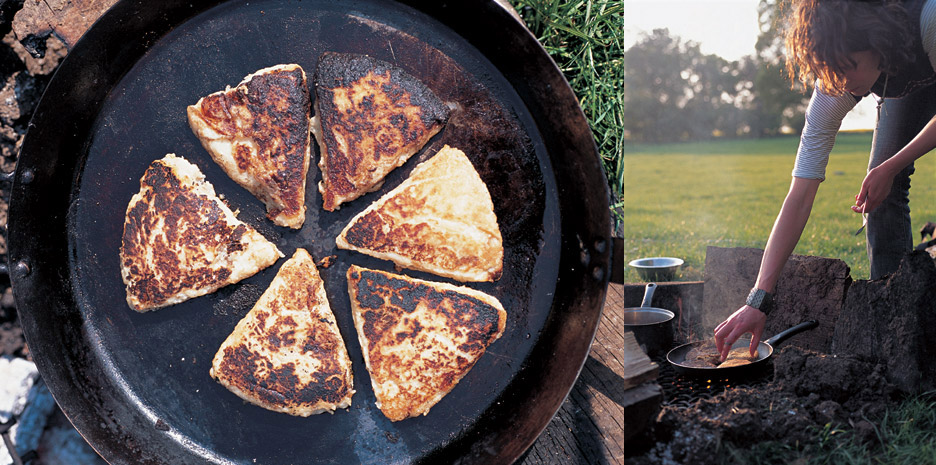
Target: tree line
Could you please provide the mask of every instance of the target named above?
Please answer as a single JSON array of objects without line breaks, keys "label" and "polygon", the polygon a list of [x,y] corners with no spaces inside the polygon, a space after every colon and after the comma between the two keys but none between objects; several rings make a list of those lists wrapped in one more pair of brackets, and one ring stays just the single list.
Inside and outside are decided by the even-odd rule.
[{"label": "tree line", "polygon": [[698,43],[672,36],[667,29],[654,29],[624,53],[624,94],[623,125],[624,137],[630,140],[655,143],[720,138],[757,138],[774,136],[787,131],[797,132],[802,129],[809,95],[798,82],[791,88],[791,78],[784,72],[781,7],[776,0],[761,0],[758,9],[759,34],[754,53],[736,61],[728,61],[716,55],[703,54]]}]

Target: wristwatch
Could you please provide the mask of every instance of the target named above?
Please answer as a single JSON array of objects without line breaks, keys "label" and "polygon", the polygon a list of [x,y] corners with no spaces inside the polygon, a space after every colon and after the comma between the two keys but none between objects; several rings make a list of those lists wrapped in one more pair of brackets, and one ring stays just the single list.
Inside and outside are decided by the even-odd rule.
[{"label": "wristwatch", "polygon": [[773,308],[773,295],[761,289],[756,288],[752,288],[746,300],[745,304],[761,311],[767,316]]}]

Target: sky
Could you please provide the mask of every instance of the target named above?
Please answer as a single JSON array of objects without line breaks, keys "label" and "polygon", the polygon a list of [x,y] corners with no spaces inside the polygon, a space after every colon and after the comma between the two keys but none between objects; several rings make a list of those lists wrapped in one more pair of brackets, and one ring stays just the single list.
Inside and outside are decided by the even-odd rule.
[{"label": "sky", "polygon": [[[758,0],[623,0],[625,50],[641,39],[642,33],[650,33],[653,29],[668,28],[671,36],[678,36],[684,41],[693,41],[698,43],[703,53],[717,55],[729,60],[736,60],[755,53],[754,47],[759,31],[757,21],[757,10]],[[859,129],[872,129],[874,124],[874,105],[872,99],[866,98],[847,116],[842,125],[842,130]]]}]

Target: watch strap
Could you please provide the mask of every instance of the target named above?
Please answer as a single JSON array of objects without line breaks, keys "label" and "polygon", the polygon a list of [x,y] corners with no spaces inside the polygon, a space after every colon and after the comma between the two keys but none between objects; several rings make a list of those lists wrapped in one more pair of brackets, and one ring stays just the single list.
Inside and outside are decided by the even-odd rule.
[{"label": "watch strap", "polygon": [[773,295],[761,289],[756,288],[752,288],[746,300],[745,304],[759,310],[768,316],[773,307]]}]

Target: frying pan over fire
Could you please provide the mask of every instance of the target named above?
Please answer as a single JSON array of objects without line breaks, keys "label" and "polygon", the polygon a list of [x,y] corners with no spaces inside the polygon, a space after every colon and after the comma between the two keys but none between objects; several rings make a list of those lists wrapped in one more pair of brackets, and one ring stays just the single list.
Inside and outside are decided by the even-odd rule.
[{"label": "frying pan over fire", "polygon": [[[121,0],[99,19],[63,60],[36,110],[18,160],[11,193],[9,221],[9,268],[19,315],[33,359],[59,405],[83,437],[110,463],[155,464],[212,463],[512,463],[530,446],[558,410],[581,370],[597,327],[610,273],[611,233],[608,186],[589,125],[563,75],[523,24],[495,1],[281,0]],[[302,246],[318,261],[331,256],[331,266],[320,269],[334,314],[351,356],[356,393],[349,409],[307,418],[293,417],[246,404],[208,376],[212,355],[269,284],[282,262],[219,292],[141,315],[127,307],[117,259],[125,210],[148,164],[172,151],[194,163],[243,220],[274,242],[287,257]],[[392,271],[391,263],[336,248],[334,238],[355,214],[404,180],[412,168],[446,144],[463,149],[489,188],[504,241],[504,274],[498,282],[467,284],[500,299],[509,314],[505,331],[461,382],[425,416],[390,423],[377,408],[351,318],[345,273],[351,264]],[[296,62],[311,76],[323,51],[364,53],[397,65],[417,77],[456,109],[445,128],[420,152],[388,177],[382,188],[331,213],[321,209],[316,145],[306,188],[307,219],[300,231],[271,225],[260,202],[226,176],[199,144],[185,120],[185,107],[263,67]],[[402,271],[415,278],[446,281],[425,273]]]},{"label": "frying pan over fire", "polygon": [[[678,346],[669,351],[667,355],[667,360],[675,369],[680,374],[696,377],[708,377],[708,379],[728,379],[741,378],[758,374],[765,367],[775,348],[782,342],[795,335],[818,326],[817,321],[806,321],[785,330],[764,341],[759,341],[756,359],[749,364],[724,367],[695,367],[686,363],[686,357],[689,351],[696,347],[700,347],[704,342],[692,342]],[[750,339],[741,338],[733,344],[731,348],[747,348],[750,344]]]}]

